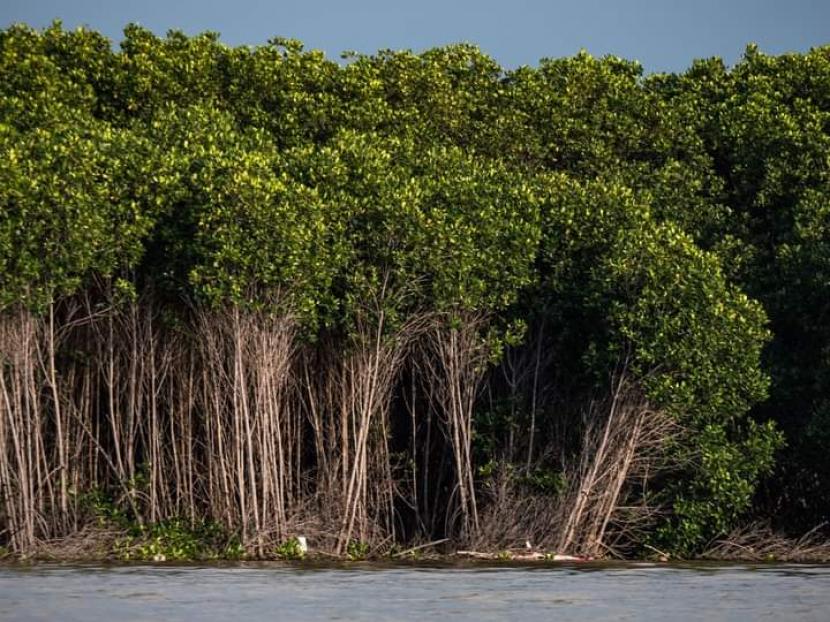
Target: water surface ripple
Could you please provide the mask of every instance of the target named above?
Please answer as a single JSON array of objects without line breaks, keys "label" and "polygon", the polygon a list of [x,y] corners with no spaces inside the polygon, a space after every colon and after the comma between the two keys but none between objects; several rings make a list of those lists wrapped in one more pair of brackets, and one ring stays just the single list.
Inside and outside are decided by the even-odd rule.
[{"label": "water surface ripple", "polygon": [[82,566],[44,565],[0,567],[0,621],[111,621],[340,620],[421,620],[443,618],[463,620],[644,620],[703,621],[788,620],[827,622],[830,618],[830,567],[806,565],[591,565],[576,567],[385,567],[358,565],[343,568],[288,567],[264,564],[242,564],[231,566]]}]

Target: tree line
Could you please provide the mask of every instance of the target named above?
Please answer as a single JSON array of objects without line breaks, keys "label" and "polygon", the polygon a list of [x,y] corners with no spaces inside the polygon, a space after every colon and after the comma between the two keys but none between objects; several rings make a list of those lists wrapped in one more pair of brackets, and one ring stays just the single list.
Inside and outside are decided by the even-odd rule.
[{"label": "tree line", "polygon": [[753,517],[798,534],[830,517],[830,48],[771,57],[751,46],[731,69],[718,59],[697,60],[684,73],[646,75],[637,62],[582,54],[507,71],[472,45],[346,55],[340,64],[287,38],[256,46],[228,47],[215,34],[159,36],[130,24],[117,48],[101,33],[53,25],[41,31],[15,24],[0,33],[0,542],[22,554],[85,529],[102,507],[136,525],[218,525],[250,555],[263,555],[302,532],[321,549],[343,554],[357,543],[379,550],[438,538],[493,549],[529,540],[549,550],[623,557],[655,549],[689,557]]}]

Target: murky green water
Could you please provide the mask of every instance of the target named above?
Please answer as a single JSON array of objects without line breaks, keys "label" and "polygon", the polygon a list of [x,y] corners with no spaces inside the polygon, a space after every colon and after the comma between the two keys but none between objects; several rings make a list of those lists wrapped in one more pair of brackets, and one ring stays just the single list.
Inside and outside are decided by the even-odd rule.
[{"label": "murky green water", "polygon": [[651,565],[643,564],[521,568],[441,567],[434,568],[357,566],[342,568],[306,568],[242,564],[233,566],[64,566],[0,567],[0,620],[120,621],[331,620],[425,620],[431,619],[500,620],[694,620],[721,621],[767,620],[830,621],[830,566]]}]

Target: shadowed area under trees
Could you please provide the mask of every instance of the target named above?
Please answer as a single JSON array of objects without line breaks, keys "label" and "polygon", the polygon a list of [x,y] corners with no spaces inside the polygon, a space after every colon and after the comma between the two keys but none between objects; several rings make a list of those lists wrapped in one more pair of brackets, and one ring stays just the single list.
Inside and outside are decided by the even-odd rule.
[{"label": "shadowed area under trees", "polygon": [[712,552],[732,530],[766,519],[778,532],[801,535],[830,517],[830,49],[771,57],[752,47],[733,69],[716,59],[697,61],[683,74],[644,76],[638,63],[583,54],[508,71],[471,45],[455,45],[418,53],[385,51],[336,63],[290,39],[255,47],[227,47],[215,34],[158,36],[131,24],[118,47],[92,30],[66,31],[57,23],[43,31],[12,25],[0,38],[0,547],[29,556],[71,541],[126,557],[297,556],[296,536],[307,536],[315,550],[355,558],[448,538],[451,546],[497,551],[532,543],[540,550],[604,557]]}]

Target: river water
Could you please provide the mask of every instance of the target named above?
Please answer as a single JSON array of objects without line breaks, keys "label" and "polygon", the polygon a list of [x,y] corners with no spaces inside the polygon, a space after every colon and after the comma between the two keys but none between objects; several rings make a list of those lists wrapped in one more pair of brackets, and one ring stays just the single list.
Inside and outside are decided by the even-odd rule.
[{"label": "river water", "polygon": [[330,568],[250,564],[203,566],[142,565],[98,566],[37,565],[0,567],[0,621],[165,621],[344,620],[566,620],[585,621],[608,620],[693,620],[724,621],[765,620],[830,621],[830,566],[792,565],[660,565],[636,564],[541,567],[383,567],[363,565]]}]

